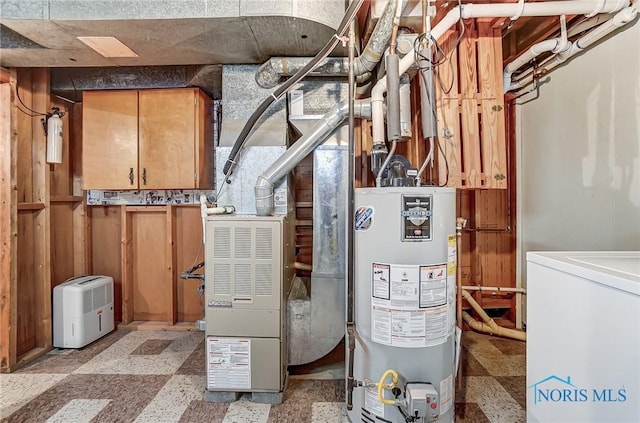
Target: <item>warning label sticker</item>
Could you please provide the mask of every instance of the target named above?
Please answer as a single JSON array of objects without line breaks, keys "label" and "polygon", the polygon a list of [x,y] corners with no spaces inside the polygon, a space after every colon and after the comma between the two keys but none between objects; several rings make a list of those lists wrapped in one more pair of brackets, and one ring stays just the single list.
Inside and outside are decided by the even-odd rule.
[{"label": "warning label sticker", "polygon": [[242,389],[251,389],[251,339],[223,338],[207,337],[207,389],[223,389],[227,390]]},{"label": "warning label sticker", "polygon": [[425,266],[413,265],[400,265],[372,263],[371,328],[372,340],[380,344],[410,348],[416,348],[435,345],[445,342],[450,333],[450,309],[455,310],[450,300],[447,279],[447,264],[442,264]]}]

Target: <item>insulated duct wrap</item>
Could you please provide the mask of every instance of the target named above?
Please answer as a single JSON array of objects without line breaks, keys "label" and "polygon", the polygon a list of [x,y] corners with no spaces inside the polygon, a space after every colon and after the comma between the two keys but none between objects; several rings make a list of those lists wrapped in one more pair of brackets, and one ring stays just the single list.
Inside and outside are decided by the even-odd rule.
[{"label": "insulated duct wrap", "polygon": [[387,137],[389,141],[394,140],[399,140],[401,136],[400,109],[400,86],[399,63],[399,56],[396,54],[389,54],[386,59],[387,79],[387,85],[388,89],[387,94]]},{"label": "insulated duct wrap", "polygon": [[421,115],[422,133],[424,139],[433,138],[437,136],[437,121],[435,103],[435,95],[434,72],[432,61],[432,54],[431,49],[425,48],[420,52],[420,56],[426,58],[420,61],[420,80],[421,102]]}]

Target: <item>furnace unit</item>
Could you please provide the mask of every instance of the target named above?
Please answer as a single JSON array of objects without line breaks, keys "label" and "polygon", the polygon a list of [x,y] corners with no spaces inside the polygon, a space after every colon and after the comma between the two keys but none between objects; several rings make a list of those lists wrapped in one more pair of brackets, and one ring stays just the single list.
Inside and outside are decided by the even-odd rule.
[{"label": "furnace unit", "polygon": [[206,218],[206,242],[205,297],[207,381],[205,399],[212,402],[227,402],[236,400],[241,393],[251,393],[251,399],[256,402],[279,403],[283,398],[287,372],[287,346],[286,303],[294,273],[294,241],[293,220],[290,215],[259,217],[244,215],[223,215]]}]

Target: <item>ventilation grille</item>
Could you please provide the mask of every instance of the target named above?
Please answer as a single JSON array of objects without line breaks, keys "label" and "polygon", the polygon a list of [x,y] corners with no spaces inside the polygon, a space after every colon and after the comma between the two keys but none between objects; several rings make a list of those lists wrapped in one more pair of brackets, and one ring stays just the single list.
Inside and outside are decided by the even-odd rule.
[{"label": "ventilation grille", "polygon": [[244,228],[236,228],[234,236],[235,240],[234,253],[234,259],[251,259],[251,228],[246,227]]},{"label": "ventilation grille", "polygon": [[213,252],[214,258],[221,259],[229,259],[231,252],[231,228],[227,227],[216,227],[214,230],[214,250]]},{"label": "ventilation grille", "polygon": [[272,244],[273,246],[273,239],[272,230],[269,228],[256,228],[256,244],[255,251],[256,253],[255,258],[259,260],[271,260],[273,257]]},{"label": "ventilation grille", "polygon": [[272,264],[256,264],[255,269],[255,296],[269,296],[273,295],[273,286],[272,281],[273,275]]},{"label": "ventilation grille", "polygon": [[231,295],[231,279],[230,264],[214,264],[214,284],[213,282],[214,289],[214,295]]},{"label": "ventilation grille", "polygon": [[245,298],[251,298],[252,295],[251,290],[251,264],[235,264],[235,273],[234,277],[235,285],[235,293],[236,297]]},{"label": "ventilation grille", "polygon": [[278,237],[280,226],[239,220],[231,223],[225,221],[213,227],[213,243],[212,255],[207,256],[212,260],[211,270],[212,282],[207,291],[217,297],[219,301],[231,301],[235,299],[250,300],[257,306],[259,302],[264,307],[264,301],[279,301],[279,287],[273,283],[279,283],[280,255],[278,251],[274,251],[274,242]]},{"label": "ventilation grille", "polygon": [[106,287],[105,285],[94,288],[91,292],[93,293],[93,309],[101,308],[102,307],[106,305]]},{"label": "ventilation grille", "polygon": [[82,292],[82,302],[83,314],[85,314],[102,307],[111,302],[112,302],[111,290],[107,289],[107,285],[102,285],[95,288],[88,290]]},{"label": "ventilation grille", "polygon": [[88,290],[83,292],[82,304],[83,308],[83,314],[89,313],[93,310],[93,306],[92,291]]}]

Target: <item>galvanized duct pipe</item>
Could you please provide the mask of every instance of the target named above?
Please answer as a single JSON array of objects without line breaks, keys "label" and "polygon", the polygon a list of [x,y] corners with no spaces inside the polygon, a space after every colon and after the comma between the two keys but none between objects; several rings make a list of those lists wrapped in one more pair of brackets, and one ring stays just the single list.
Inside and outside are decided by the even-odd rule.
[{"label": "galvanized duct pipe", "polygon": [[[347,118],[349,107],[349,102],[340,102],[334,109],[325,114],[311,130],[295,143],[258,178],[255,188],[256,214],[260,216],[271,216],[274,211],[274,202],[273,193],[275,184],[286,175],[317,146],[321,143]],[[354,116],[358,118],[370,118],[371,110],[369,99],[363,99],[354,102]]]},{"label": "galvanized duct pipe", "polygon": [[[257,71],[255,77],[256,83],[263,88],[272,88],[281,82],[283,77],[287,77],[291,76],[307,65],[312,58],[308,57],[273,57],[262,65]],[[307,76],[347,76],[348,72],[348,58],[334,57],[330,57],[319,63]],[[370,77],[370,71],[360,75],[356,75],[356,81],[359,83],[367,81]]]},{"label": "galvanized duct pipe", "polygon": [[[353,60],[353,71],[357,82],[361,83],[370,79],[372,70],[377,66],[389,42],[392,33],[393,21],[398,1],[402,2],[402,9],[408,0],[389,0],[368,41],[361,55]],[[256,81],[261,88],[272,88],[281,82],[282,78],[293,74],[307,65],[312,58],[302,57],[295,58],[275,57],[262,64],[256,74]],[[319,64],[310,75],[315,76],[339,75],[346,76],[348,72],[348,58],[328,58]]]}]

